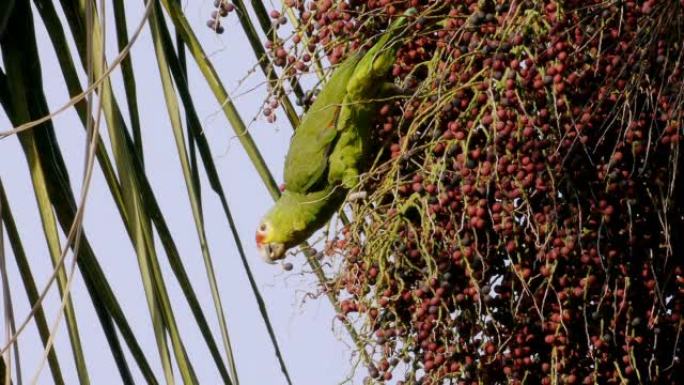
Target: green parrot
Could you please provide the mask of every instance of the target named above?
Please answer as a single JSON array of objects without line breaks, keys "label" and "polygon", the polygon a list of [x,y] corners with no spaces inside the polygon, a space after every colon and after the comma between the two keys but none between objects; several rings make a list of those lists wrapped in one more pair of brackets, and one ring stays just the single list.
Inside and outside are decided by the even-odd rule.
[{"label": "green parrot", "polygon": [[411,9],[394,21],[375,44],[365,53],[359,52],[347,58],[334,72],[302,119],[291,140],[284,167],[285,191],[261,221],[256,232],[257,247],[263,259],[270,263],[283,258],[287,250],[305,241],[317,230],[326,224],[344,202],[347,192],[357,184],[361,172],[365,171],[369,150],[371,125],[378,106],[376,100],[390,95],[397,87],[385,81],[393,65],[399,44],[397,38],[402,32],[408,16],[415,14],[415,9]]}]

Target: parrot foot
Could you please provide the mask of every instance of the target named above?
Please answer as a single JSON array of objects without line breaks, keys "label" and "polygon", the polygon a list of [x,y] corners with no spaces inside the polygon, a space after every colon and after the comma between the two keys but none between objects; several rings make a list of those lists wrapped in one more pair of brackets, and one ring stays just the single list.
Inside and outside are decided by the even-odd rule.
[{"label": "parrot foot", "polygon": [[355,192],[348,195],[347,200],[348,202],[352,202],[366,199],[368,194],[367,193],[366,191],[358,191],[360,192]]},{"label": "parrot foot", "polygon": [[358,182],[359,184],[360,177],[357,171],[353,169],[347,169],[344,174],[343,178],[342,179],[342,184],[346,189],[350,190],[357,186]]},{"label": "parrot foot", "polygon": [[410,96],[412,92],[408,89],[400,86],[392,82],[386,82],[381,85],[380,94],[382,98],[405,97]]}]

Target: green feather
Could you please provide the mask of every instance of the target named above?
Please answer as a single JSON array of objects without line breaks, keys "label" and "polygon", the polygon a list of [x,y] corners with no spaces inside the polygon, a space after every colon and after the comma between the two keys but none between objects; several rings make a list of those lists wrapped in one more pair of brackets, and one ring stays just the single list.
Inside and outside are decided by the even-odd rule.
[{"label": "green feather", "polygon": [[327,168],[329,157],[338,135],[338,131],[336,125],[346,92],[345,87],[354,71],[361,57],[359,53],[344,61],[335,71],[303,118],[299,126],[292,137],[289,150],[285,160],[284,177],[286,188],[292,192],[305,193],[310,191],[325,181],[324,174]]},{"label": "green feather", "polygon": [[[260,239],[263,244],[285,246],[276,248],[266,248],[273,253],[267,258],[277,259],[283,257],[284,251],[303,242],[326,223],[342,205],[347,193],[358,181],[358,175],[366,169],[370,148],[370,132],[378,102],[385,84],[384,80],[390,71],[396,55],[398,37],[407,21],[407,16],[402,16],[395,21],[373,47],[365,54],[358,53],[345,60],[335,71],[303,118],[291,140],[284,168],[285,191],[262,221]],[[409,10],[406,15],[413,14]]]},{"label": "green feather", "polygon": [[266,216],[271,226],[274,230],[267,242],[282,243],[288,249],[303,242],[328,221],[341,205],[347,192],[340,188],[331,188],[308,194],[297,193],[286,190]]}]

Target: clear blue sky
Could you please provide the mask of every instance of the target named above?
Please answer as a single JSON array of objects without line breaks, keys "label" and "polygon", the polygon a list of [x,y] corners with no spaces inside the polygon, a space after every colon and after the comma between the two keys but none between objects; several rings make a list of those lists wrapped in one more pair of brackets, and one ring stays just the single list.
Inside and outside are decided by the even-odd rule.
[{"label": "clear blue sky", "polygon": [[[191,63],[189,79],[198,110],[254,272],[266,303],[294,383],[300,385],[337,384],[349,376],[351,352],[341,325],[333,322],[333,310],[325,298],[303,302],[304,293],[317,290],[311,274],[300,274],[308,270],[302,257],[291,259],[296,268],[287,274],[280,267],[267,265],[258,258],[253,242],[254,231],[261,216],[272,202],[200,74]],[[149,31],[147,27],[131,52],[137,79],[148,175],[218,341],[220,337],[186,191],[163,99]],[[216,269],[241,383],[274,385],[285,384],[280,371],[218,200],[205,182],[203,198],[209,243]],[[86,209],[85,230],[159,378],[163,379],[135,255],[97,165]],[[52,271],[26,163],[17,138],[0,139],[0,172],[39,286],[43,287]],[[234,14],[224,20],[225,33],[219,37],[203,25],[213,9],[212,0],[185,3],[187,15],[226,86],[233,92],[256,61]],[[81,278],[77,276],[73,291],[73,299],[80,322],[81,335],[93,384],[116,384],[121,382]],[[171,297],[175,299],[178,323],[201,384],[216,384],[220,380],[184,300],[159,247],[160,258],[164,266]],[[80,190],[85,142],[84,130],[72,109],[53,120],[76,191]],[[281,181],[283,160],[291,132],[283,116],[279,116],[278,125],[267,124],[261,117],[249,127],[277,180]],[[50,107],[53,111],[68,100],[53,50],[43,26],[37,23],[46,91]],[[240,93],[258,85],[255,90],[234,100],[244,119],[249,122],[256,114],[266,93],[260,71],[255,71],[240,88]],[[32,322],[19,341],[25,382],[33,376],[43,350]],[[30,310],[10,251],[6,249],[16,318],[21,321]],[[77,383],[67,333],[63,322],[55,344],[69,383]],[[143,8],[143,1],[126,1],[129,30],[139,23]],[[57,312],[59,298],[54,287],[44,305],[51,325]],[[116,56],[114,30],[108,32],[108,59]],[[113,79],[120,101],[124,99],[118,70]],[[51,384],[49,369],[44,367],[38,384]],[[4,112],[0,110],[0,131],[11,128]],[[113,27],[112,12],[109,8],[108,26]],[[104,125],[100,132],[106,136]]]}]

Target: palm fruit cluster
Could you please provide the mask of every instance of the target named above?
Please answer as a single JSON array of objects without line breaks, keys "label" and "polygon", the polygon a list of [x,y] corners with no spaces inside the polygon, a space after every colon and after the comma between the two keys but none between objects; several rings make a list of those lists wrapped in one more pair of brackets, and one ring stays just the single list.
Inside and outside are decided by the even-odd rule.
[{"label": "palm fruit cluster", "polygon": [[684,2],[679,0],[440,0],[285,0],[285,9],[297,17],[295,35],[269,45],[287,77],[312,72],[319,63],[337,63],[349,54],[373,42],[392,20],[412,6],[419,10],[408,25],[391,76],[409,95],[384,101],[378,113],[374,138],[378,154],[358,189],[368,192],[367,198],[351,203],[352,221],[326,245],[326,252],[340,267],[334,280],[325,288],[339,293],[342,317],[357,326],[369,357],[367,383],[423,384],[675,384],[682,372],[684,285],[684,224],[681,140],[684,127]]},{"label": "palm fruit cluster", "polygon": [[221,24],[221,18],[227,17],[229,13],[233,12],[235,10],[235,6],[227,0],[214,0],[213,4],[215,9],[212,12],[210,17],[206,23],[207,27],[213,30],[218,34],[222,34],[224,32],[224,28]]}]

